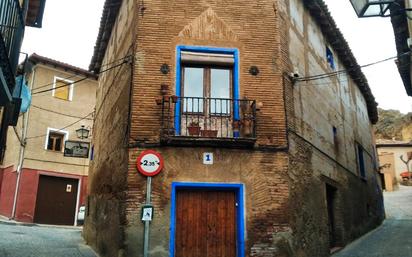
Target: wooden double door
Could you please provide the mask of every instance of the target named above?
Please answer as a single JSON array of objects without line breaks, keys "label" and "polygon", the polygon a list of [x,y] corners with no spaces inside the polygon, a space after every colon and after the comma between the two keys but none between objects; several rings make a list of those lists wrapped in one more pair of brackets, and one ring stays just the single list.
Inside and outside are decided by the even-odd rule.
[{"label": "wooden double door", "polygon": [[235,257],[237,254],[236,213],[236,193],[232,191],[200,190],[178,190],[176,196],[176,219],[175,242],[175,257]]}]

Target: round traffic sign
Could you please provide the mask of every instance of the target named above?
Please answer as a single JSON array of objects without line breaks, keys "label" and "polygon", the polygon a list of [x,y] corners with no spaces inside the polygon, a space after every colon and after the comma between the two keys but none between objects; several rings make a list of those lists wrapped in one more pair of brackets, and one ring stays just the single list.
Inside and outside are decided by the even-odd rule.
[{"label": "round traffic sign", "polygon": [[159,173],[162,169],[164,164],[162,156],[158,152],[151,150],[144,150],[139,156],[136,163],[138,171],[142,174],[146,176],[154,176]]}]

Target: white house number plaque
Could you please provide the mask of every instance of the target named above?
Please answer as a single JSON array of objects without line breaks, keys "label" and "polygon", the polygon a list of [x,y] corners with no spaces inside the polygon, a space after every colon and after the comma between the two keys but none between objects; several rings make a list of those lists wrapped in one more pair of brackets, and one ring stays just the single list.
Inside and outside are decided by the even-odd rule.
[{"label": "white house number plaque", "polygon": [[213,163],[213,153],[208,152],[204,152],[206,153],[203,153],[203,164],[208,165],[214,164]]}]

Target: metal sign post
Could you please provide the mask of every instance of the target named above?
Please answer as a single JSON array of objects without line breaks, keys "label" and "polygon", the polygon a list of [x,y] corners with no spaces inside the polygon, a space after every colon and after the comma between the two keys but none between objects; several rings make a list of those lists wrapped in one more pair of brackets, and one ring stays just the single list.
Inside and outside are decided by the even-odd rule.
[{"label": "metal sign post", "polygon": [[[145,220],[144,223],[144,248],[143,246],[144,254],[143,252],[144,257],[148,257],[149,241],[150,222],[150,220]],[[149,205],[151,204],[151,178],[149,175],[147,178],[146,201],[146,204]]]},{"label": "metal sign post", "polygon": [[136,164],[138,171],[143,175],[147,177],[146,200],[144,208],[142,210],[142,221],[144,221],[144,235],[143,256],[148,257],[149,247],[150,222],[153,216],[153,208],[151,205],[151,181],[152,181],[151,177],[156,175],[162,170],[164,163],[162,156],[158,152],[151,150],[146,150],[141,153],[137,159]]}]

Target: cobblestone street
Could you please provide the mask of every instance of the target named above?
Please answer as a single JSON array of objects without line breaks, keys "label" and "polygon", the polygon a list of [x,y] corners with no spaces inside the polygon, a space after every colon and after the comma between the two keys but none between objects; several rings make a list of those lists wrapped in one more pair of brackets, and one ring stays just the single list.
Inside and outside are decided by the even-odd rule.
[{"label": "cobblestone street", "polygon": [[81,236],[81,228],[68,228],[49,226],[33,226],[17,225],[12,223],[0,221],[0,256],[3,257],[98,257],[84,242]]},{"label": "cobblestone street", "polygon": [[385,192],[384,194],[386,215],[387,218],[381,226],[345,247],[342,251],[337,253],[332,257],[412,257],[412,238],[411,234],[412,228],[412,187],[400,186],[399,190],[394,192]]}]

